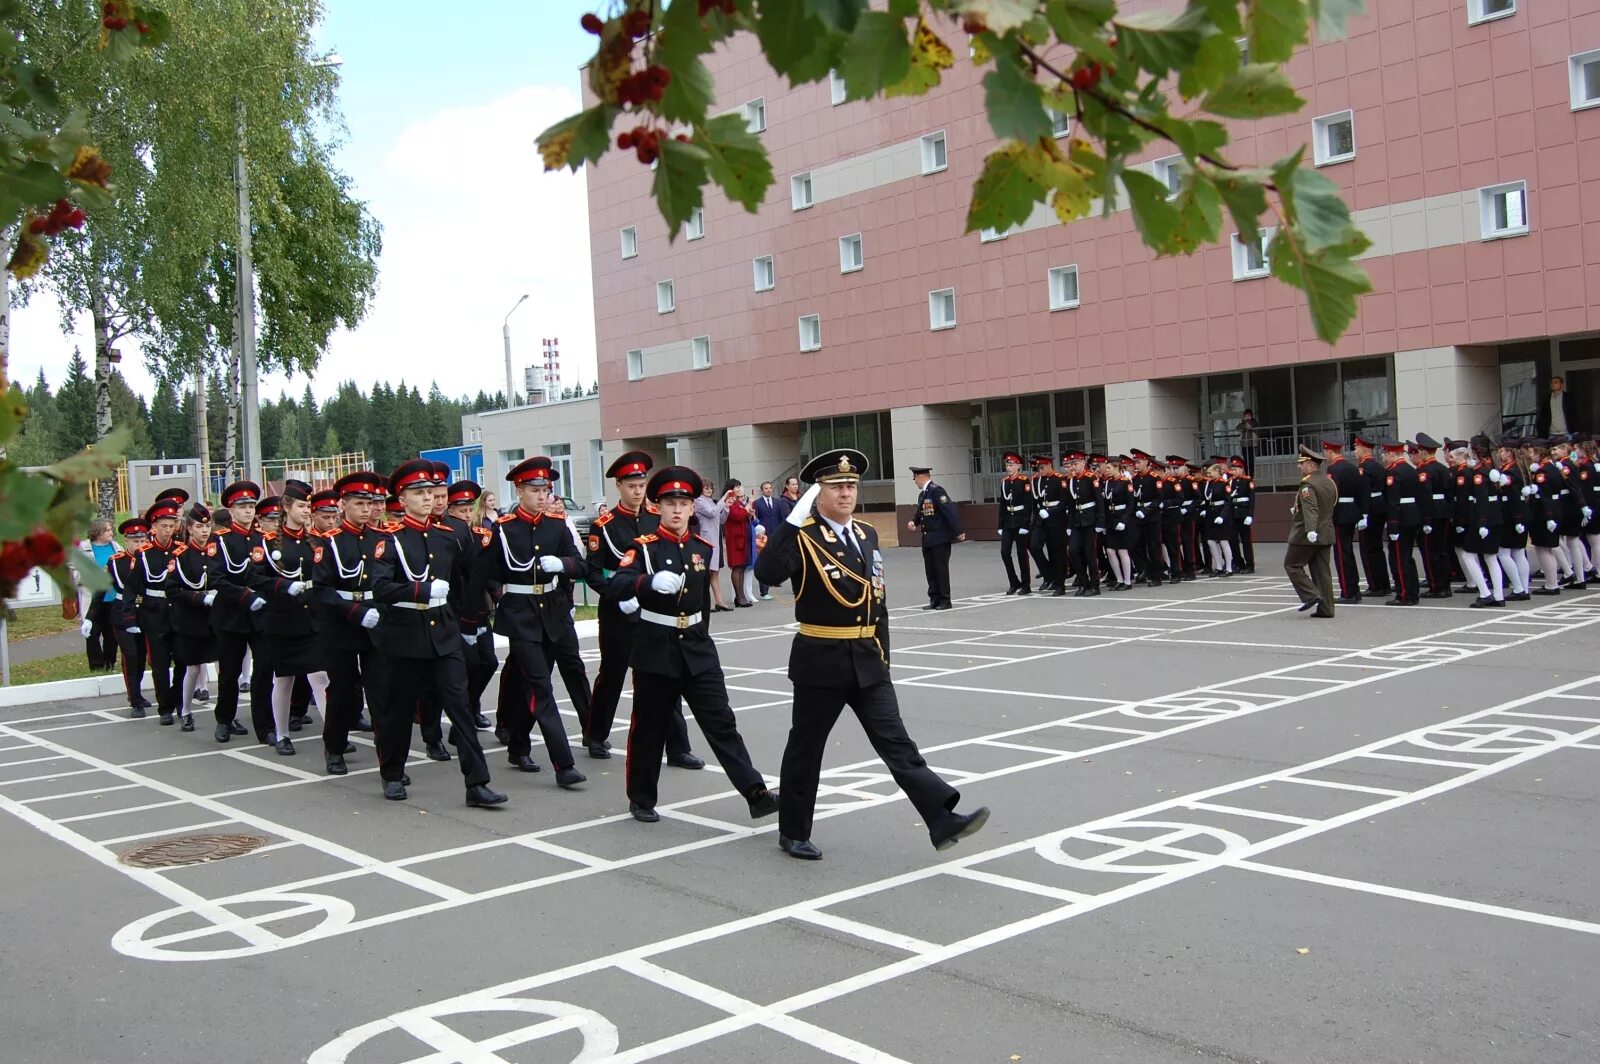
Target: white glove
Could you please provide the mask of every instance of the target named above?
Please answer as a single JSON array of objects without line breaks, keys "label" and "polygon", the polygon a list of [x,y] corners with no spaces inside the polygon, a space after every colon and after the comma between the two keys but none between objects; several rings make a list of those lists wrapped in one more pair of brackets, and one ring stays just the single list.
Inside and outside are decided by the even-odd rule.
[{"label": "white glove", "polygon": [[1253,516],[1247,516],[1243,518],[1243,522],[1247,527],[1253,525]]},{"label": "white glove", "polygon": [[1557,522],[1553,520],[1547,520],[1546,525],[1547,531],[1554,533],[1556,531],[1558,526]]},{"label": "white glove", "polygon": [[999,529],[996,534],[1003,537],[1004,533],[1005,533],[1005,529]]},{"label": "white glove", "polygon": [[1433,528],[1431,524],[1423,524],[1422,529],[1423,533],[1426,534],[1431,535],[1433,531]]},{"label": "white glove", "polygon": [[651,588],[656,592],[667,595],[675,595],[681,590],[684,584],[684,577],[679,573],[668,571],[655,573],[650,582]]},{"label": "white glove", "polygon": [[1488,476],[1491,483],[1498,485],[1507,482],[1508,478],[1498,469],[1491,469]]},{"label": "white glove", "polygon": [[1146,519],[1146,512],[1142,510],[1136,510],[1135,515],[1137,519],[1142,520]]},{"label": "white glove", "polygon": [[141,628],[135,626],[125,629],[130,634],[142,634]]},{"label": "white glove", "polygon": [[208,607],[213,605],[217,595],[216,590],[211,590],[206,593],[203,598],[203,604]]},{"label": "white glove", "polygon": [[1308,542],[1314,544],[1318,542],[1318,534],[1315,530],[1306,532]]},{"label": "white glove", "polygon": [[461,634],[465,645],[472,646],[476,644],[478,637],[477,633],[468,633],[464,631]]},{"label": "white glove", "polygon": [[1106,530],[1102,527],[1097,527],[1093,530],[1099,535],[1104,535]]},{"label": "white glove", "polygon": [[369,630],[374,629],[378,626],[380,619],[379,611],[369,608],[362,616],[360,622],[361,627]]},{"label": "white glove", "polygon": [[636,597],[621,601],[618,605],[620,611],[625,615],[630,615],[635,613],[640,609],[640,605]]},{"label": "white glove", "polygon": [[258,612],[266,607],[266,601],[259,596],[253,598],[248,608],[250,612]]},{"label": "white glove", "polygon": [[797,528],[803,525],[810,516],[813,505],[820,494],[821,488],[820,484],[813,483],[800,498],[786,518],[786,522]]},{"label": "white glove", "polygon": [[1588,506],[1581,507],[1581,512],[1584,522],[1587,523],[1593,519],[1594,513],[1593,509]]},{"label": "white glove", "polygon": [[1538,490],[1537,485],[1529,484],[1524,486],[1521,493],[1524,498],[1532,497],[1537,494]]},{"label": "white glove", "polygon": [[1455,531],[1458,535],[1460,534],[1464,534],[1465,530],[1464,526],[1455,526]]},{"label": "white glove", "polygon": [[90,620],[84,619],[80,626],[80,631],[83,638],[88,639],[92,633],[93,625]]},{"label": "white glove", "polygon": [[562,572],[564,566],[562,559],[557,556],[546,555],[541,557],[539,562],[539,566],[542,571],[550,574]]},{"label": "white glove", "polygon": [[1480,539],[1487,539],[1489,534],[1489,529],[1485,526],[1479,526],[1478,533]]},{"label": "white glove", "polygon": [[1358,521],[1355,528],[1359,531],[1364,531],[1368,526],[1368,519],[1366,516],[1362,516]]},{"label": "white glove", "polygon": [[1216,525],[1220,525],[1224,523],[1224,518],[1220,517],[1215,518],[1213,522]]},{"label": "white glove", "polygon": [[1393,542],[1397,542],[1399,538],[1399,534],[1396,532],[1392,532],[1388,534],[1389,541]]},{"label": "white glove", "polygon": [[1115,526],[1115,530],[1120,532],[1126,530],[1126,524],[1123,522],[1118,522]]},{"label": "white glove", "polygon": [[1518,534],[1522,534],[1526,533],[1526,526],[1522,523],[1519,522],[1514,525],[1515,530]]},{"label": "white glove", "polygon": [[1041,518],[1048,518],[1048,508],[1041,507],[1038,512]]},{"label": "white glove", "polygon": [[305,582],[301,581],[291,581],[286,590],[286,592],[291,598],[298,597],[304,593],[307,586]]},{"label": "white glove", "polygon": [[429,599],[444,599],[448,597],[449,591],[449,584],[446,580],[435,579],[431,581],[429,588]]}]

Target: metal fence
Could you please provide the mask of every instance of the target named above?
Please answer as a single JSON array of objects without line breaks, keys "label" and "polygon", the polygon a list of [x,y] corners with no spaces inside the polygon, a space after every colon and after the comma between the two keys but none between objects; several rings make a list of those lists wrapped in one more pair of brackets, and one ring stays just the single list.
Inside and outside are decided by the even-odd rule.
[{"label": "metal fence", "polygon": [[[264,478],[263,489],[266,494],[278,494],[288,478],[307,481],[317,490],[328,488],[348,473],[372,469],[372,464],[363,450],[330,456],[270,460],[264,463]],[[237,463],[207,462],[206,475],[208,502],[217,500],[226,485],[244,477]],[[116,470],[115,513],[124,514],[130,511],[129,464],[125,461]],[[90,481],[86,487],[90,499],[98,499],[100,481]]]},{"label": "metal fence", "polygon": [[1212,455],[1241,456],[1259,489],[1293,488],[1300,481],[1296,459],[1301,445],[1320,451],[1322,439],[1339,439],[1348,447],[1353,445],[1354,436],[1359,432],[1367,437],[1393,435],[1394,423],[1386,418],[1354,422],[1345,421],[1256,427],[1251,435],[1251,442],[1246,443],[1237,430],[1196,434],[1196,452],[1192,460],[1199,462]]}]

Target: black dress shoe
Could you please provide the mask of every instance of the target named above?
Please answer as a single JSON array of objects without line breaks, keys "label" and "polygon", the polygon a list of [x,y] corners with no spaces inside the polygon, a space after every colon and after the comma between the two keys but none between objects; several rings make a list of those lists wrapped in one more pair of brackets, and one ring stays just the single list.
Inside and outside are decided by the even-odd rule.
[{"label": "black dress shoe", "polygon": [[1012,596],[1017,594],[1020,588],[1016,586],[1010,586],[1005,593],[1008,596]]},{"label": "black dress shoe", "polygon": [[1064,588],[1058,587],[1052,589],[1049,593],[1051,597],[1063,597],[1067,594]]},{"label": "black dress shoe", "polygon": [[236,719],[227,724],[230,734],[243,736],[249,733],[249,729]]},{"label": "black dress shoe", "polygon": [[146,716],[146,711],[147,707],[142,705],[135,705],[130,706],[129,713],[130,718],[142,718]]},{"label": "black dress shoe", "polygon": [[657,823],[661,819],[659,814],[654,808],[642,806],[629,802],[629,811],[632,818],[641,823]]},{"label": "black dress shoe", "polygon": [[1336,601],[1341,604],[1357,604],[1362,601],[1362,597],[1359,593],[1355,595],[1337,597]]},{"label": "black dress shoe", "polygon": [[752,819],[760,819],[777,813],[779,809],[778,795],[763,786],[746,797]]},{"label": "black dress shoe", "polygon": [[556,774],[556,783],[563,788],[570,788],[586,782],[587,777],[574,766],[558,770]]},{"label": "black dress shoe", "polygon": [[426,752],[429,759],[442,762],[452,760],[452,755],[445,747],[442,742],[432,742],[426,744]]},{"label": "black dress shoe", "polygon": [[407,799],[406,785],[401,780],[389,780],[383,782],[383,797],[390,801],[403,801]]},{"label": "black dress shoe", "polygon": [[930,828],[930,838],[935,848],[941,851],[948,849],[961,839],[976,833],[986,824],[990,814],[988,807],[980,807],[971,814],[961,814],[952,810],[944,813],[937,823]]},{"label": "black dress shoe", "polygon": [[1408,606],[1413,604],[1411,600],[1395,597],[1385,601],[1383,605],[1390,606]]},{"label": "black dress shoe", "polygon": [[195,691],[192,697],[195,702],[208,703],[211,698],[210,692],[206,689],[202,688]]},{"label": "black dress shoe", "polygon": [[182,723],[180,727],[180,731],[187,732],[192,732],[196,729],[192,714],[184,714],[182,717]]},{"label": "black dress shoe", "polygon": [[1491,599],[1490,605],[1493,607],[1502,608],[1506,607],[1506,600],[1502,598],[1500,599]]},{"label": "black dress shoe", "polygon": [[466,788],[466,804],[471,807],[486,807],[500,805],[506,803],[507,798],[505,794],[495,791],[485,784],[481,784]]},{"label": "black dress shoe", "polygon": [[480,712],[475,715],[475,727],[480,730],[487,730],[491,727],[491,723],[485,715]]},{"label": "black dress shoe", "polygon": [[526,755],[514,756],[508,759],[508,764],[512,767],[520,771],[530,773],[536,773],[542,771],[542,767]]},{"label": "black dress shoe", "polygon": [[1528,601],[1532,598],[1528,591],[1518,593],[1516,592],[1511,593],[1507,596],[1509,601]]},{"label": "black dress shoe", "polygon": [[951,610],[954,606],[950,603],[943,603],[933,607],[936,610]]},{"label": "black dress shoe", "polygon": [[374,730],[371,721],[363,713],[358,719],[352,727],[352,730],[360,732],[366,732],[370,733]]},{"label": "black dress shoe", "polygon": [[687,770],[699,770],[705,768],[705,761],[691,752],[667,755],[666,762],[669,766]]},{"label": "black dress shoe", "polygon": [[1491,596],[1477,597],[1473,602],[1469,604],[1469,608],[1485,608],[1495,606],[1496,600]]},{"label": "black dress shoe", "polygon": [[1082,587],[1078,587],[1073,593],[1073,597],[1084,597],[1086,594],[1086,588]]},{"label": "black dress shoe", "polygon": [[241,680],[238,685],[238,691],[242,694],[246,694],[250,692],[251,688],[250,680]]},{"label": "black dress shoe", "polygon": [[343,750],[343,754],[351,754],[356,752],[356,748],[354,744],[347,741],[344,746]]},{"label": "black dress shoe", "polygon": [[292,716],[289,721],[288,726],[288,730],[292,732],[297,732],[303,729],[304,725],[303,718],[296,716]]},{"label": "black dress shoe", "polygon": [[812,843],[808,840],[792,840],[780,834],[778,839],[779,848],[789,856],[804,860],[814,861],[822,859],[822,852]]},{"label": "black dress shoe", "polygon": [[162,711],[159,715],[159,722],[161,726],[169,726],[175,724],[175,717],[173,713],[169,711]]},{"label": "black dress shoe", "polygon": [[404,786],[409,787],[412,782],[408,774],[403,773],[399,782]]},{"label": "black dress shoe", "polygon": [[220,723],[214,727],[214,739],[219,743],[225,743],[229,742],[232,734],[228,725]]},{"label": "black dress shoe", "polygon": [[326,756],[325,764],[326,770],[330,775],[345,775],[348,771],[346,764],[342,755],[331,754]]},{"label": "black dress shoe", "polygon": [[[1531,591],[1531,595],[1548,596],[1556,596],[1561,593],[1561,589],[1559,588],[1536,588]],[[170,723],[170,721],[163,720],[163,723]]]},{"label": "black dress shoe", "polygon": [[1321,598],[1315,597],[1312,599],[1301,603],[1296,612],[1303,613],[1318,608],[1321,604]]},{"label": "black dress shoe", "polygon": [[1027,586],[1023,586],[1017,589],[1016,593],[1019,597],[1029,595],[1033,592]]},{"label": "black dress shoe", "polygon": [[1445,588],[1435,591],[1430,591],[1424,597],[1432,599],[1447,599],[1452,597],[1453,593],[1449,588]]},{"label": "black dress shoe", "polygon": [[933,603],[928,603],[920,608],[925,611],[929,611],[937,609],[939,607]]},{"label": "black dress shoe", "polygon": [[494,730],[494,738],[502,745],[508,745],[509,733],[507,729],[502,726],[497,726]]},{"label": "black dress shoe", "polygon": [[1097,586],[1086,588],[1084,592],[1084,597],[1095,597],[1101,595],[1101,589]]},{"label": "black dress shoe", "polygon": [[284,737],[277,742],[275,748],[279,756],[294,756],[296,752],[292,742],[288,737]]},{"label": "black dress shoe", "polygon": [[269,731],[261,740],[262,743],[270,747],[276,747],[278,742],[278,737],[276,731]]},{"label": "black dress shoe", "polygon": [[589,757],[593,759],[610,759],[612,755],[611,751],[605,746],[599,743],[585,743],[585,747]]}]

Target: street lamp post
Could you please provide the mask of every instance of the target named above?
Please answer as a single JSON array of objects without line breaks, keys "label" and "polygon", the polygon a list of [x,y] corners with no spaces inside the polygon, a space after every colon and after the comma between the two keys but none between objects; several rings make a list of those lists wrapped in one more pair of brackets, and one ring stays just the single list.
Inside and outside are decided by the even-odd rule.
[{"label": "street lamp post", "polygon": [[529,298],[529,294],[523,294],[504,318],[502,331],[505,363],[506,385],[506,408],[513,406],[514,386],[511,339],[509,329],[509,318]]}]

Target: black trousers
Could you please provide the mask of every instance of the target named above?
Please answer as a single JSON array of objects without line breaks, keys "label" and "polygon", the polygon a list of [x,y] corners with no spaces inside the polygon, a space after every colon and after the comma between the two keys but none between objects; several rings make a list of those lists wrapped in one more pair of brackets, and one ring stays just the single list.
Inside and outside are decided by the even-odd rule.
[{"label": "black trousers", "polygon": [[1097,553],[1097,535],[1093,527],[1074,527],[1069,532],[1068,555],[1076,573],[1075,586],[1082,588],[1097,588],[1099,583],[1099,561]]},{"label": "black trousers", "polygon": [[1008,587],[1012,589],[1025,588],[1030,589],[1031,578],[1029,566],[1029,529],[1008,528],[1000,530],[1000,546],[1001,556],[1008,580]]},{"label": "black trousers", "polygon": [[1182,524],[1175,521],[1169,523],[1164,521],[1161,526],[1161,544],[1166,548],[1169,564],[1167,571],[1168,579],[1181,579],[1185,572],[1185,556],[1183,547]]},{"label": "black trousers", "polygon": [[172,647],[173,635],[169,632],[154,632],[144,631],[143,636],[147,648],[148,664],[156,697],[156,705],[159,713],[167,714],[176,712],[179,692],[176,680],[182,669],[177,664]]},{"label": "black trousers", "polygon": [[1242,565],[1253,569],[1255,564],[1253,537],[1253,525],[1245,525],[1241,516],[1235,521],[1233,550],[1234,556],[1234,567],[1236,572]]},{"label": "black trousers", "polygon": [[469,787],[488,783],[490,777],[467,700],[466,668],[464,658],[458,649],[446,655],[432,658],[386,657],[387,672],[386,697],[381,707],[374,707],[374,722],[381,778],[385,781],[399,781],[404,774],[411,741],[414,716],[418,705],[443,706],[452,723],[452,734],[465,784]]},{"label": "black trousers", "polygon": [[1354,524],[1336,524],[1335,529],[1335,540],[1331,560],[1338,587],[1340,597],[1350,598],[1358,596],[1361,592],[1360,574],[1356,566],[1356,530]]},{"label": "black trousers", "polygon": [[1420,540],[1426,584],[1431,592],[1449,591],[1452,568],[1452,554],[1449,542],[1449,531],[1446,517],[1431,518],[1432,533],[1422,533]]},{"label": "black trousers", "polygon": [[91,623],[91,631],[86,640],[86,657],[90,670],[103,669],[108,670],[116,665],[118,650],[118,643],[111,628],[110,604],[98,593],[92,597],[85,613],[85,619]]},{"label": "black trousers", "polygon": [[1395,596],[1404,601],[1414,602],[1418,600],[1419,591],[1415,553],[1419,529],[1415,527],[1390,526],[1387,534],[1396,537],[1388,541],[1389,558]]},{"label": "black trousers", "polygon": [[146,669],[147,649],[142,636],[128,632],[125,626],[113,624],[111,629],[121,652],[121,668],[130,707],[149,705],[142,693],[142,685]]},{"label": "black trousers", "polygon": [[1166,568],[1163,562],[1161,549],[1163,544],[1162,527],[1159,521],[1146,521],[1138,523],[1139,536],[1132,557],[1136,567],[1141,570],[1144,580],[1159,582],[1166,577]]},{"label": "black trousers", "polygon": [[218,689],[214,706],[214,717],[218,724],[230,724],[236,719],[243,662],[247,650],[253,650],[250,699],[252,725],[257,738],[264,742],[267,733],[274,729],[269,703],[272,684],[270,664],[260,636],[220,632],[216,636],[218,655]]},{"label": "black trousers", "polygon": [[1367,589],[1376,595],[1390,592],[1391,584],[1385,553],[1386,544],[1384,515],[1369,516],[1369,527],[1360,533],[1361,563],[1366,576]]},{"label": "black trousers", "polygon": [[548,642],[555,665],[585,734],[591,717],[591,703],[592,693],[585,665],[582,659],[575,627],[568,625],[562,632]]},{"label": "black trousers", "polygon": [[930,605],[951,605],[949,569],[950,543],[931,546],[925,545],[921,548],[927,583],[927,591]]},{"label": "black trousers", "polygon": [[487,626],[478,631],[475,644],[466,645],[464,652],[468,674],[468,683],[470,707],[475,714],[482,713],[481,704],[482,695],[499,667],[499,660],[495,649],[494,634]]},{"label": "black trousers", "polygon": [[766,784],[762,774],[755,768],[737,726],[726,691],[724,674],[719,666],[695,676],[674,677],[651,673],[634,675],[634,693],[625,764],[626,790],[631,804],[652,809],[657,804],[662,755],[675,718],[681,720],[680,699],[687,702],[712,751],[736,789],[746,797]]},{"label": "black trousers", "polygon": [[364,649],[329,648],[324,652],[329,683],[324,710],[323,742],[327,755],[342,755],[351,732],[361,713],[366,674],[379,668],[377,651],[370,647]]},{"label": "black trousers", "polygon": [[1203,553],[1198,530],[1198,518],[1189,518],[1181,521],[1185,562],[1185,575],[1193,577],[1199,569],[1204,567]]},{"label": "black trousers", "polygon": [[552,666],[557,649],[549,638],[538,640],[512,639],[510,645],[510,655],[502,682],[503,690],[508,679],[515,679],[511,695],[502,703],[504,715],[503,723],[508,733],[507,752],[510,757],[528,756],[531,752],[532,727],[537,724],[552,763],[558,770],[573,767],[574,761],[566,732],[557,707],[551,681]]},{"label": "black trousers", "polygon": [[846,704],[853,709],[877,755],[925,821],[931,825],[941,812],[955,808],[960,794],[930,769],[904,727],[892,681],[887,680],[864,688],[795,687],[791,727],[781,765],[779,831],[789,839],[810,839],[822,761],[831,731]]},{"label": "black trousers", "polygon": [[[600,659],[593,686],[588,719],[584,722],[583,741],[586,745],[599,744],[607,740],[613,728],[622,690],[630,667],[631,654],[637,622],[629,622],[610,599],[601,599],[598,615]],[[675,702],[666,726],[666,752],[673,756],[689,753],[691,749],[681,701]]]},{"label": "black trousers", "polygon": [[1048,524],[1036,523],[1027,531],[1026,548],[1034,563],[1034,568],[1043,584],[1052,583],[1052,565],[1049,550]]}]

